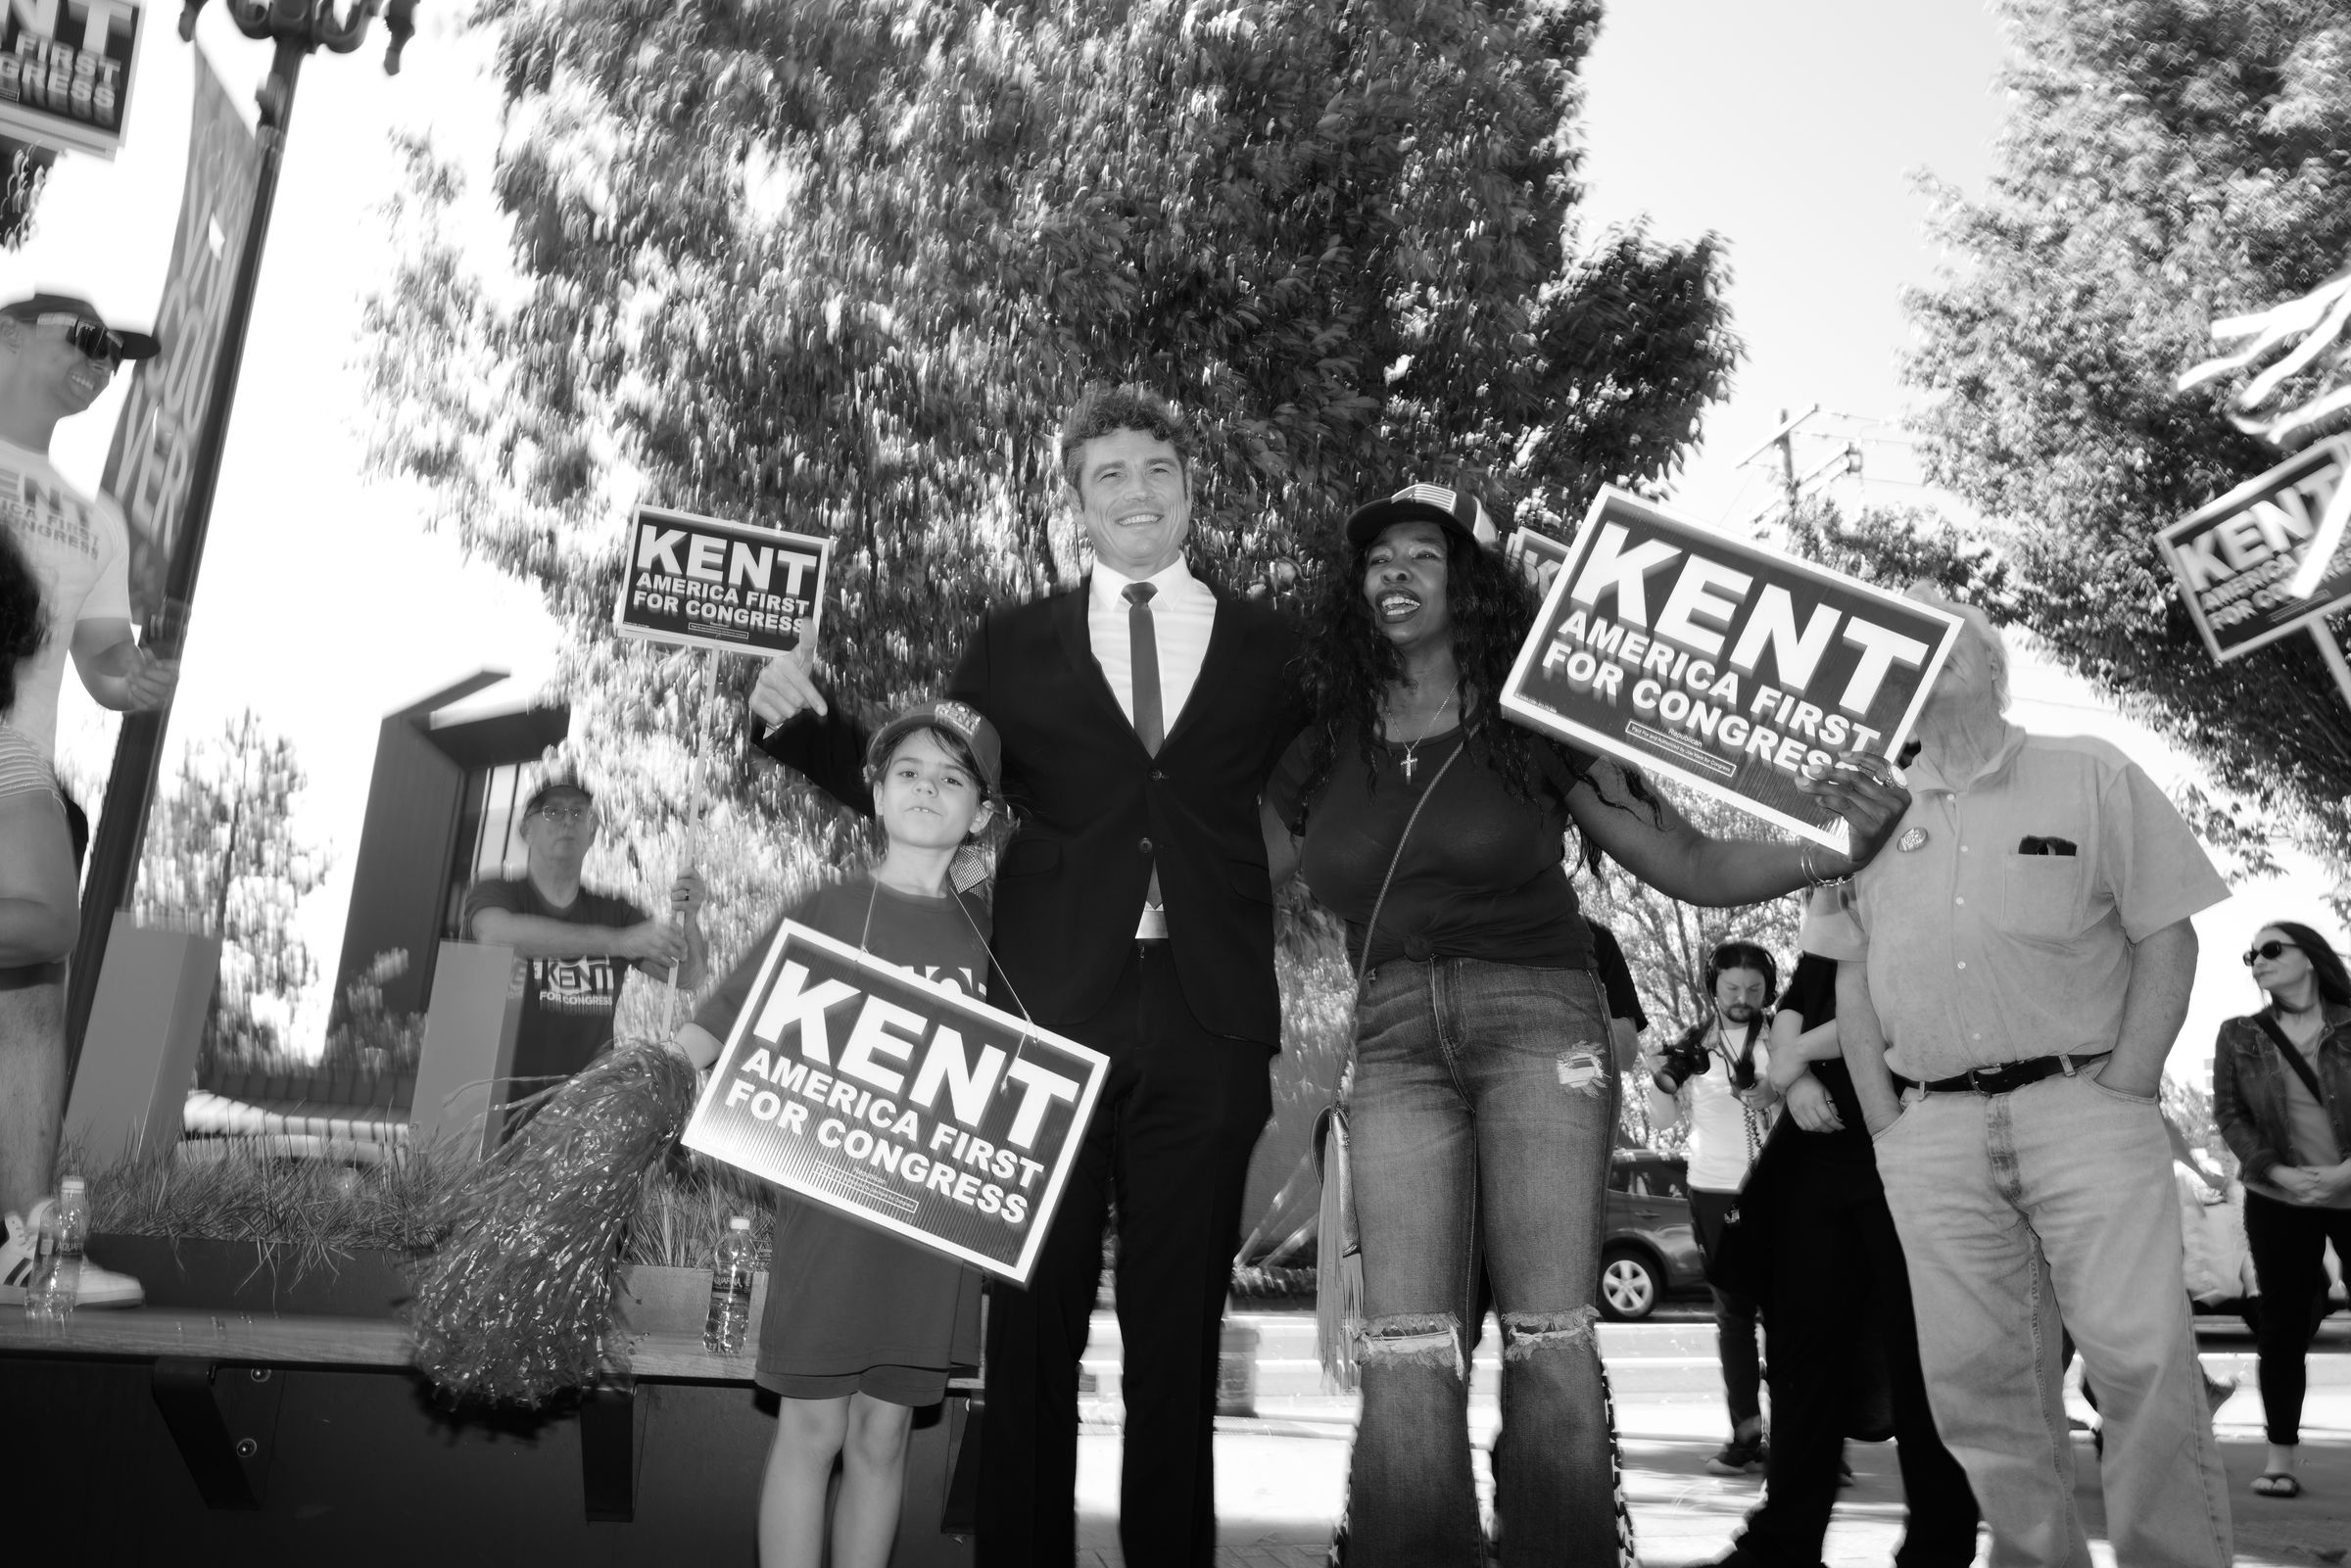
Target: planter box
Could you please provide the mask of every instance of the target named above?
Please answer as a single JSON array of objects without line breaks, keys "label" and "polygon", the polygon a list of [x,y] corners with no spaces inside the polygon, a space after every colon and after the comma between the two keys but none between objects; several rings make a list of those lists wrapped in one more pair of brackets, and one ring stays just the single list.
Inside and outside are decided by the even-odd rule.
[{"label": "planter box", "polygon": [[[104,1234],[92,1236],[87,1250],[93,1262],[140,1279],[150,1307],[397,1319],[411,1294],[406,1275],[408,1256],[388,1249],[309,1253],[287,1244]],[[700,1335],[709,1306],[709,1273],[700,1268],[623,1265],[617,1292],[618,1319],[630,1334]],[[768,1274],[756,1272],[746,1348],[755,1347],[767,1292]]]},{"label": "planter box", "polygon": [[[619,1322],[629,1333],[699,1336],[704,1329],[710,1303],[710,1273],[704,1268],[624,1264],[617,1293]],[[765,1269],[754,1272],[751,1307],[744,1354],[747,1357],[755,1352],[767,1297],[769,1274]]]},{"label": "planter box", "polygon": [[403,1274],[406,1255],[388,1250],[308,1252],[288,1244],[131,1235],[98,1234],[88,1242],[88,1257],[99,1265],[139,1278],[149,1307],[394,1319],[411,1292]]}]

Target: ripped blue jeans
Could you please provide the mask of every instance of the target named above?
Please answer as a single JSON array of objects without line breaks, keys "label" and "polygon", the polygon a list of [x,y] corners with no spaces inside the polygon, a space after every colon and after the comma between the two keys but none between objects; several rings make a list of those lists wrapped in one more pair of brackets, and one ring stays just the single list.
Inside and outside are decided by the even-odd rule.
[{"label": "ripped blue jeans", "polygon": [[1364,1399],[1350,1484],[1350,1568],[1481,1564],[1483,1548],[1467,1433],[1467,1362],[1481,1248],[1503,1330],[1502,1432],[1492,1455],[1504,1564],[1616,1563],[1618,1512],[1607,1399],[1593,1329],[1608,1164],[1619,1096],[1602,989],[1592,973],[1443,959],[1384,964],[1367,977],[1357,1008],[1357,1069],[1350,1099],[1351,1157],[1365,1267],[1366,1322],[1359,1350]]}]

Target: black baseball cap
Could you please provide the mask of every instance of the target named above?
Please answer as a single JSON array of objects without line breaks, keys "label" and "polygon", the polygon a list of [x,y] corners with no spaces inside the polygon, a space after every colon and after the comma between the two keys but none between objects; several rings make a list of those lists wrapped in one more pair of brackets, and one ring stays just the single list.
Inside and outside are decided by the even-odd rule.
[{"label": "black baseball cap", "polygon": [[133,331],[111,325],[91,302],[72,296],[38,291],[29,297],[0,307],[0,318],[35,323],[77,321],[89,322],[112,334],[120,347],[120,357],[127,362],[150,358],[161,353],[162,345],[152,333]]},{"label": "black baseball cap", "polygon": [[553,797],[560,794],[575,795],[593,805],[595,798],[592,791],[574,779],[558,777],[545,782],[528,797],[523,814],[526,817],[538,812]]},{"label": "black baseball cap", "polygon": [[958,700],[946,699],[915,704],[898,714],[874,735],[868,748],[868,767],[878,771],[887,764],[899,740],[916,730],[933,729],[947,733],[963,742],[971,752],[989,796],[1002,794],[1002,746],[996,728],[975,708]]},{"label": "black baseball cap", "polygon": [[1474,495],[1446,486],[1418,483],[1358,508],[1347,520],[1344,533],[1350,546],[1360,549],[1367,546],[1387,528],[1404,521],[1428,521],[1491,549],[1498,545],[1499,534],[1489,514]]}]

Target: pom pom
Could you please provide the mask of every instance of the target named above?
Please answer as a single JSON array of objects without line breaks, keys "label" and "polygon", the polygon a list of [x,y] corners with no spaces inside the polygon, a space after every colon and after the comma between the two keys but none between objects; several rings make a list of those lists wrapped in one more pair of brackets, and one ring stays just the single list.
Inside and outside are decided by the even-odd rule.
[{"label": "pom pom", "polygon": [[409,1313],[415,1336],[415,1363],[450,1402],[539,1406],[561,1392],[588,1386],[606,1372],[621,1232],[640,1205],[647,1176],[682,1131],[696,1092],[696,1074],[685,1059],[659,1046],[623,1044],[549,1093],[537,1113],[435,1211],[433,1230],[442,1240],[419,1273]]}]

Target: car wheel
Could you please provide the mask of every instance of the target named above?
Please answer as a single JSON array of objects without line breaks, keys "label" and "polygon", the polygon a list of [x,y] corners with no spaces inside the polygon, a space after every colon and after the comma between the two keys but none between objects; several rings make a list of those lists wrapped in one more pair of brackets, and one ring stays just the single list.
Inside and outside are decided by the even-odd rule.
[{"label": "car wheel", "polygon": [[1644,1254],[1632,1248],[1611,1248],[1604,1256],[1600,1278],[1599,1305],[1603,1315],[1611,1321],[1641,1321],[1652,1315],[1661,1295],[1661,1283],[1655,1263]]}]

